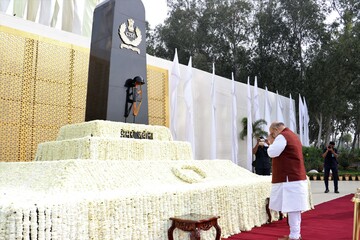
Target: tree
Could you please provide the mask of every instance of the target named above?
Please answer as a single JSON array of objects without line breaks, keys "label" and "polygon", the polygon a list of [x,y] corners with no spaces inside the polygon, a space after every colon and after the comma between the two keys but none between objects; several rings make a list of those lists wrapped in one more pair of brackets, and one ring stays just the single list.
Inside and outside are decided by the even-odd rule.
[{"label": "tree", "polygon": [[339,140],[340,140],[340,142],[344,143],[347,148],[348,146],[352,141],[352,135],[350,133],[346,133],[342,135]]},{"label": "tree", "polygon": [[[263,130],[267,123],[264,119],[260,119],[252,123],[252,130],[253,130],[252,134],[252,138],[258,139],[259,137],[264,136],[268,136],[268,132]],[[240,139],[243,140],[247,135],[247,121],[248,121],[246,117],[245,116],[242,120],[243,129],[240,133]]]},{"label": "tree", "polygon": [[167,3],[171,7],[169,19],[168,17],[163,25],[155,29],[158,46],[163,50],[160,52],[155,52],[156,56],[171,60],[173,56],[175,47],[178,49],[179,61],[181,63],[186,64],[190,56],[193,56],[193,66],[200,69],[211,72],[212,67],[212,63],[215,62],[217,71],[217,75],[229,77],[233,71],[236,79],[240,79],[239,75],[243,72],[243,79],[247,75],[244,70],[246,69],[249,54],[244,46],[249,45],[248,32],[250,21],[251,6],[248,1],[244,0],[232,1],[219,0],[195,1],[178,1],[174,0]]},{"label": "tree", "polygon": [[[266,79],[266,84],[269,89],[277,90],[285,95],[291,93],[295,96],[303,91],[306,70],[312,58],[312,53],[320,43],[320,37],[323,32],[324,27],[322,22],[325,17],[322,11],[314,0],[297,1],[277,0],[272,1],[261,1],[256,7],[256,13],[253,28],[253,34],[255,39],[253,65],[254,74],[258,73],[259,79]],[[262,86],[261,80],[258,86]]]},{"label": "tree", "polygon": [[[178,49],[180,63],[187,64],[189,57],[193,56],[193,66],[211,73],[213,61],[215,62],[218,75],[230,78],[232,71],[236,75],[235,79],[245,82],[248,76],[258,76],[258,86],[263,88],[267,86],[270,91],[277,91],[284,96],[291,93],[294,97],[300,94],[306,97],[310,117],[309,130],[310,141],[315,142],[317,147],[329,141],[331,136],[335,138],[349,132],[354,134],[352,145],[354,149],[360,136],[360,16],[360,2],[355,0],[333,0],[329,10],[328,6],[322,7],[326,0],[305,0],[301,1],[273,0],[250,1],[244,0],[167,0],[170,8],[169,16],[163,25],[158,25],[148,37],[149,43],[148,51],[156,56],[172,60],[175,48]],[[340,15],[332,22],[328,23],[324,22],[327,12],[334,10]]]}]

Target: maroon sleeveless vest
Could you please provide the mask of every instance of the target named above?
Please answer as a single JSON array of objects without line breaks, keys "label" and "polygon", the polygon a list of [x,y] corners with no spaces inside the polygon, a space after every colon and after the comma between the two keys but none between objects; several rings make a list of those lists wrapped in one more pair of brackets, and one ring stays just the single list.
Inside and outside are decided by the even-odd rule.
[{"label": "maroon sleeveless vest", "polygon": [[287,144],[285,148],[281,154],[277,157],[272,159],[272,183],[286,182],[286,177],[288,177],[288,182],[302,180],[306,180],[306,172],[304,164],[303,156],[302,151],[302,145],[297,135],[287,128],[286,128],[280,133],[286,138]]}]

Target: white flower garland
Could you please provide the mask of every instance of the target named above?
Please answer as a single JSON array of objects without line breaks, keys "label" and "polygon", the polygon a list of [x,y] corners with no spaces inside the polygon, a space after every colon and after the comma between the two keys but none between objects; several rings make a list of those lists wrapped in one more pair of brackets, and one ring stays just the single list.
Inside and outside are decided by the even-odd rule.
[{"label": "white flower garland", "polygon": [[[201,181],[207,177],[206,173],[199,168],[199,167],[192,165],[185,165],[181,167],[173,167],[172,170],[173,174],[181,180],[188,183],[196,183]],[[185,170],[192,170],[197,175],[191,174],[189,174],[189,171],[182,171]],[[193,175],[195,176],[190,176]],[[200,179],[199,177],[200,175]]]},{"label": "white flower garland", "polygon": [[128,132],[153,133],[153,140],[166,141],[173,141],[171,133],[169,128],[163,126],[153,125],[136,124],[117,122],[108,121],[100,120],[95,120],[93,121],[85,122],[73,124],[66,125],[61,127],[57,139],[58,141],[62,140],[87,137],[93,136],[91,137],[121,138],[121,131]]},{"label": "white flower garland", "polygon": [[35,161],[42,161],[65,160],[71,159],[104,160],[138,160],[144,161],[155,160],[159,161],[166,160],[193,160],[191,145],[187,142],[149,140],[141,139],[112,138],[86,137],[85,138],[73,139],[40,143],[36,152]]}]

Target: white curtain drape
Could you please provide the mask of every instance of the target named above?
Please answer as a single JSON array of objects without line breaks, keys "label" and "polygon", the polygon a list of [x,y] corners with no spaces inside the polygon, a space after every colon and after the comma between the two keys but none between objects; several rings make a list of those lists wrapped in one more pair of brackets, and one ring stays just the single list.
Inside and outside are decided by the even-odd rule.
[{"label": "white curtain drape", "polygon": [[180,75],[180,71],[178,58],[177,49],[175,49],[175,53],[172,66],[171,73],[169,80],[170,94],[170,129],[174,140],[177,140],[177,99],[178,93],[177,95],[178,87],[181,78]]},{"label": "white curtain drape", "polygon": [[210,92],[211,98],[211,138],[210,159],[217,159],[217,150],[216,152],[217,147],[216,140],[217,142],[216,131],[216,95],[215,75],[215,64],[213,63],[212,77],[211,90],[211,94]]},{"label": "white curtain drape", "polygon": [[237,100],[235,84],[234,75],[232,72],[231,96],[232,98],[232,116],[231,120],[232,128],[231,126],[232,138],[232,161],[236,164],[238,164],[238,137],[239,139],[237,128]]},{"label": "white curtain drape", "polygon": [[276,92],[277,100],[276,105],[277,109],[276,112],[277,110],[276,114],[277,112],[277,117],[276,121],[286,123],[284,122],[283,109],[283,105],[280,97],[278,93],[278,91]]},{"label": "white curtain drape", "polygon": [[40,0],[31,0],[33,1],[29,1],[27,5],[27,14],[26,19],[35,22],[38,15],[40,3]]},{"label": "white curtain drape", "polygon": [[31,21],[37,22],[41,24],[63,30],[88,37],[91,36],[93,13],[96,6],[105,0],[0,0],[0,12],[11,15]]},{"label": "white curtain drape", "polygon": [[264,118],[267,123],[266,129],[264,130],[269,131],[270,126],[272,122],[271,117],[272,107],[270,102],[269,95],[267,87],[265,87],[265,95],[264,99],[265,103],[264,110]]},{"label": "white curtain drape", "polygon": [[0,11],[6,13],[7,9],[8,10],[10,2],[10,0],[0,0]]},{"label": "white curtain drape", "polygon": [[304,107],[301,95],[299,93],[299,135],[301,143],[304,145],[304,133],[303,129],[304,125]]},{"label": "white curtain drape", "polygon": [[56,0],[41,0],[40,11],[39,19],[39,23],[48,26],[50,26],[52,18],[53,14],[54,16],[55,4]]},{"label": "white curtain drape", "polygon": [[99,2],[101,0],[87,0],[84,8],[82,26],[82,35],[85,36],[91,36],[92,26],[93,13],[96,6]]},{"label": "white curtain drape", "polygon": [[184,82],[183,91],[186,108],[185,124],[186,132],[186,140],[191,144],[193,156],[196,160],[195,155],[195,144],[194,123],[194,113],[192,85],[192,80],[193,76],[192,69],[192,58],[191,56],[188,63],[186,77]]},{"label": "white curtain drape", "polygon": [[304,107],[304,133],[303,140],[304,140],[303,144],[304,146],[308,146],[310,145],[309,140],[309,119],[310,121],[309,117],[307,105],[305,98],[306,97],[302,98],[305,100],[303,101]]},{"label": "white curtain drape", "polygon": [[260,114],[259,96],[258,89],[257,78],[256,76],[254,81],[253,96],[253,122],[257,121],[257,120],[261,119]]},{"label": "white curtain drape", "polygon": [[13,15],[18,16],[16,17],[22,18],[26,17],[25,12],[26,6],[28,1],[22,0],[13,0]]},{"label": "white curtain drape", "polygon": [[294,108],[292,97],[290,93],[289,100],[289,116],[290,114],[289,119],[290,119],[289,128],[291,130],[295,133],[297,132],[296,129],[296,119],[295,106]]},{"label": "white curtain drape", "polygon": [[74,0],[65,0],[67,1],[63,1],[62,21],[61,29],[65,31],[72,32],[73,28],[73,22],[75,14],[74,9]]},{"label": "white curtain drape", "polygon": [[247,84],[247,164],[246,168],[251,171],[252,171],[252,161],[253,157],[252,148],[253,140],[252,136],[253,132],[252,125],[252,100],[250,86],[250,81],[248,77]]}]

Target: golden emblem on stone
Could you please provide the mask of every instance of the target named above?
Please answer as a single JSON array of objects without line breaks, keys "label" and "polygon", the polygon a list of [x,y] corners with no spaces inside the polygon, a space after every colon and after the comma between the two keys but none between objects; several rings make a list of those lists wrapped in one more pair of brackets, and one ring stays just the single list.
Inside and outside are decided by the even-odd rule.
[{"label": "golden emblem on stone", "polygon": [[119,26],[118,33],[123,43],[120,44],[120,48],[124,48],[129,49],[136,52],[140,55],[140,49],[136,47],[139,46],[142,40],[142,35],[141,31],[138,27],[134,27],[134,20],[132,19],[128,19],[127,22],[128,26],[126,26],[126,23],[123,23]]}]

